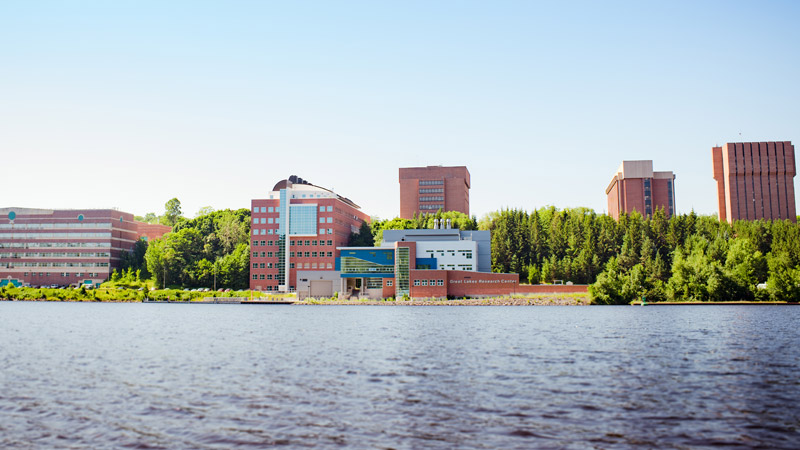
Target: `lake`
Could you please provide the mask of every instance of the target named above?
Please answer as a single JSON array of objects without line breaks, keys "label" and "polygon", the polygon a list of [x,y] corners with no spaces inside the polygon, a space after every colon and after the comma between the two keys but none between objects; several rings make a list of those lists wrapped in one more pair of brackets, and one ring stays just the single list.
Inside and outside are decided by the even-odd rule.
[{"label": "lake", "polygon": [[305,306],[0,302],[0,448],[261,448],[278,445],[287,448],[467,449],[590,448],[669,448],[728,447],[797,448],[800,444],[800,307],[768,305],[708,306],[474,307]]}]

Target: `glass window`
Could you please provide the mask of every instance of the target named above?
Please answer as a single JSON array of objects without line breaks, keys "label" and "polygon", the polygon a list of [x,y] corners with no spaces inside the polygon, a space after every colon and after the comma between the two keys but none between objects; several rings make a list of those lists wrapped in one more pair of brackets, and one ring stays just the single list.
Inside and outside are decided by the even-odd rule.
[{"label": "glass window", "polygon": [[317,257],[317,253],[315,250],[314,252],[310,252],[312,253],[311,256],[312,257]]},{"label": "glass window", "polygon": [[269,224],[273,224],[274,223],[274,219],[270,217],[269,219],[268,217],[268,222]]},{"label": "glass window", "polygon": [[310,253],[311,252],[307,251],[305,253],[304,251],[304,256],[306,257],[310,257]]},{"label": "glass window", "polygon": [[272,207],[268,207],[268,211],[269,213],[273,213],[274,212],[274,208]]},{"label": "glass window", "polygon": [[437,284],[438,286],[442,286],[444,285],[443,280],[439,279],[441,280],[437,280]]},{"label": "glass window", "polygon": [[257,269],[258,267],[258,263],[252,263],[252,268]]},{"label": "glass window", "polygon": [[333,234],[333,230],[329,228],[328,230],[327,228],[327,233],[329,234]]},{"label": "glass window", "polygon": [[331,206],[327,206],[327,212],[331,212],[333,211],[333,207]]},{"label": "glass window", "polygon": [[327,243],[327,245],[331,246],[333,245],[333,241],[332,240],[328,240]]},{"label": "glass window", "polygon": [[262,213],[266,212],[266,207],[261,207],[260,210],[261,214]]},{"label": "glass window", "polygon": [[320,217],[319,219],[319,223],[325,223],[325,219],[324,217]]},{"label": "glass window", "polygon": [[320,212],[325,212],[325,208],[324,206],[320,206],[319,209]]},{"label": "glass window", "polygon": [[325,229],[321,228],[320,227],[319,232],[318,234],[320,235],[324,235],[325,233]]},{"label": "glass window", "polygon": [[293,269],[295,268],[295,263],[290,263],[290,268]]},{"label": "glass window", "polygon": [[420,280],[414,280],[413,285],[416,286],[420,286]]},{"label": "glass window", "polygon": [[[428,280],[421,280],[421,285],[423,286],[427,286],[428,284]],[[416,283],[415,284],[416,286]]]},{"label": "glass window", "polygon": [[310,240],[305,240],[307,241],[304,241],[306,246],[310,246],[311,244],[310,245]]},{"label": "glass window", "polygon": [[312,240],[312,244],[311,244],[312,246],[316,246],[318,242],[317,240]]},{"label": "glass window", "polygon": [[393,286],[393,280],[389,279],[390,280],[386,280],[386,286],[389,287]]},{"label": "glass window", "polygon": [[333,256],[333,252],[329,251],[327,253],[327,257],[331,257]]}]

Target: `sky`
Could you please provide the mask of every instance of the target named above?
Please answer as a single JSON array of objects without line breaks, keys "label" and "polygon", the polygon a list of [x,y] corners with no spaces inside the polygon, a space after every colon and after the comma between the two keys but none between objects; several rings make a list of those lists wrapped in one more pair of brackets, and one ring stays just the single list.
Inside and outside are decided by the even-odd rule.
[{"label": "sky", "polygon": [[653,159],[654,170],[674,171],[678,213],[717,214],[716,189],[711,167],[711,147],[729,142],[800,140],[800,3],[791,1],[547,2],[525,1],[133,1],[1,1],[0,11],[0,207],[73,208],[115,208],[138,215],[163,213],[166,201],[177,196],[189,218],[201,208],[249,208],[251,199],[265,198],[276,182],[294,174],[353,200],[368,214],[391,219],[399,214],[398,167],[466,165],[471,173],[470,213],[479,217],[502,208],[589,207],[602,214],[607,208],[605,189],[622,160]]}]

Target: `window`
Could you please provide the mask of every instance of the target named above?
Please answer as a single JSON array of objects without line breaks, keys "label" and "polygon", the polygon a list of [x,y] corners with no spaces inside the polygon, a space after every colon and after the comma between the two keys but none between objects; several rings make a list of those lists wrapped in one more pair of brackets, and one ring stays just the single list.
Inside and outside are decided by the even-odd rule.
[{"label": "window", "polygon": [[258,246],[258,242],[257,240],[253,240],[255,241],[251,241],[253,242],[253,246]]},{"label": "window", "polygon": [[265,246],[265,242],[267,241],[260,241],[260,244],[261,246]]},{"label": "window", "polygon": [[295,256],[295,252],[290,252],[290,258],[294,258]]},{"label": "window", "polygon": [[[428,284],[428,280],[421,280],[421,285],[423,286],[427,286]],[[416,281],[415,284],[416,286]]]},{"label": "window", "polygon": [[290,263],[290,268],[293,269],[295,268],[295,263]]},{"label": "window", "polygon": [[310,268],[315,269],[317,268],[317,263],[312,263],[312,267]]},{"label": "window", "polygon": [[421,204],[419,207],[420,210],[434,210],[443,209],[445,205],[441,204]]},{"label": "window", "polygon": [[308,251],[304,252],[304,257],[310,257],[310,253],[311,252]]},{"label": "window", "polygon": [[319,223],[325,223],[325,219],[324,217],[320,217],[319,219]]},{"label": "window", "polygon": [[263,257],[267,256],[266,255],[266,254],[265,252],[261,252],[260,256]]},{"label": "window", "polygon": [[269,258],[273,257],[273,252],[267,252],[267,257],[271,257]]},{"label": "window", "polygon": [[415,286],[419,286],[420,284],[420,280],[414,280],[413,285]]},{"label": "window", "polygon": [[333,222],[333,218],[331,217],[327,217],[326,219],[327,223],[331,223]]},{"label": "window", "polygon": [[429,280],[430,286],[434,286],[435,285],[435,281],[437,280]]},{"label": "window", "polygon": [[273,263],[267,263],[267,268],[273,268]]},{"label": "window", "polygon": [[302,241],[299,241],[300,240],[296,241],[292,241],[297,245],[300,246],[304,245],[302,243]]},{"label": "window", "polygon": [[331,212],[333,211],[333,207],[331,206],[327,206],[327,212]]},{"label": "window", "polygon": [[274,208],[272,207],[268,207],[268,211],[269,213],[273,213],[274,212]]},{"label": "window", "polygon": [[314,251],[315,252],[311,252],[311,257],[317,257],[318,252]]},{"label": "window", "polygon": [[444,193],[444,189],[442,188],[423,188],[419,189],[419,194],[442,194]]},{"label": "window", "polygon": [[333,241],[332,240],[328,240],[327,243],[328,246],[332,246],[333,245]]},{"label": "window", "polygon": [[321,228],[320,227],[319,232],[318,234],[320,235],[324,235],[325,233],[325,229]]},{"label": "window", "polygon": [[329,228],[328,230],[327,228],[327,233],[329,234],[333,234],[333,230]]},{"label": "window", "polygon": [[443,180],[420,180],[419,183],[420,186],[425,186],[442,185],[444,184]]},{"label": "window", "polygon": [[252,263],[252,267],[253,269],[257,269],[258,267],[258,263]]},{"label": "window", "polygon": [[258,252],[257,251],[253,251],[252,254],[253,257],[257,257],[258,256]]},{"label": "window", "polygon": [[312,246],[316,246],[317,245],[317,241],[316,240],[312,240]]},{"label": "window", "polygon": [[319,209],[320,212],[325,212],[325,208],[324,206],[320,206]]},{"label": "window", "polygon": [[267,241],[267,245],[270,246],[274,245],[273,244],[273,241]]},{"label": "window", "polygon": [[268,224],[272,224],[274,223],[274,219],[270,217],[269,219],[268,217]]},{"label": "window", "polygon": [[263,268],[261,269],[265,268],[265,263],[260,263],[259,266],[259,268]]},{"label": "window", "polygon": [[272,274],[267,274],[266,279],[268,280],[272,280],[273,276]]},{"label": "window", "polygon": [[258,275],[257,274],[253,274],[252,277],[253,280],[257,280],[258,279]]},{"label": "window", "polygon": [[310,246],[310,240],[306,240],[305,243],[306,246]]},{"label": "window", "polygon": [[441,280],[437,280],[437,284],[438,286],[442,286],[444,285],[443,280],[439,279]]},{"label": "window", "polygon": [[393,280],[389,279],[390,280],[386,280],[386,286],[389,287],[393,286]]},{"label": "window", "polygon": [[326,256],[328,257],[332,257],[333,256],[333,252],[332,251],[328,251]]},{"label": "window", "polygon": [[260,274],[259,277],[260,280],[264,280],[265,279],[265,275],[264,274]]},{"label": "window", "polygon": [[332,264],[331,263],[327,263],[327,268],[330,269],[332,268]]}]

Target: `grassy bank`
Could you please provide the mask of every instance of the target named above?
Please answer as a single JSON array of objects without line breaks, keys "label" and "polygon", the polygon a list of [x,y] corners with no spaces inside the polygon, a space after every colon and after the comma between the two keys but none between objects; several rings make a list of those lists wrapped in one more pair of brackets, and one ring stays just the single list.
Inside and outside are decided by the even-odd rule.
[{"label": "grassy bank", "polygon": [[294,304],[297,305],[376,305],[399,306],[504,306],[553,305],[561,306],[582,305],[587,305],[591,303],[591,298],[588,293],[576,293],[574,294],[536,294],[504,296],[485,298],[441,299],[432,298],[403,300],[397,299],[370,300],[366,299],[351,300],[334,298],[307,298]]},{"label": "grassy bank", "polygon": [[194,292],[177,289],[147,290],[111,288],[85,289],[86,288],[69,289],[29,288],[21,287],[2,287],[0,291],[0,300],[41,301],[106,302],[141,302],[146,300],[155,301],[177,301],[194,302],[201,301],[206,297],[231,297],[264,298],[265,294],[260,292],[242,291],[220,292]]}]

